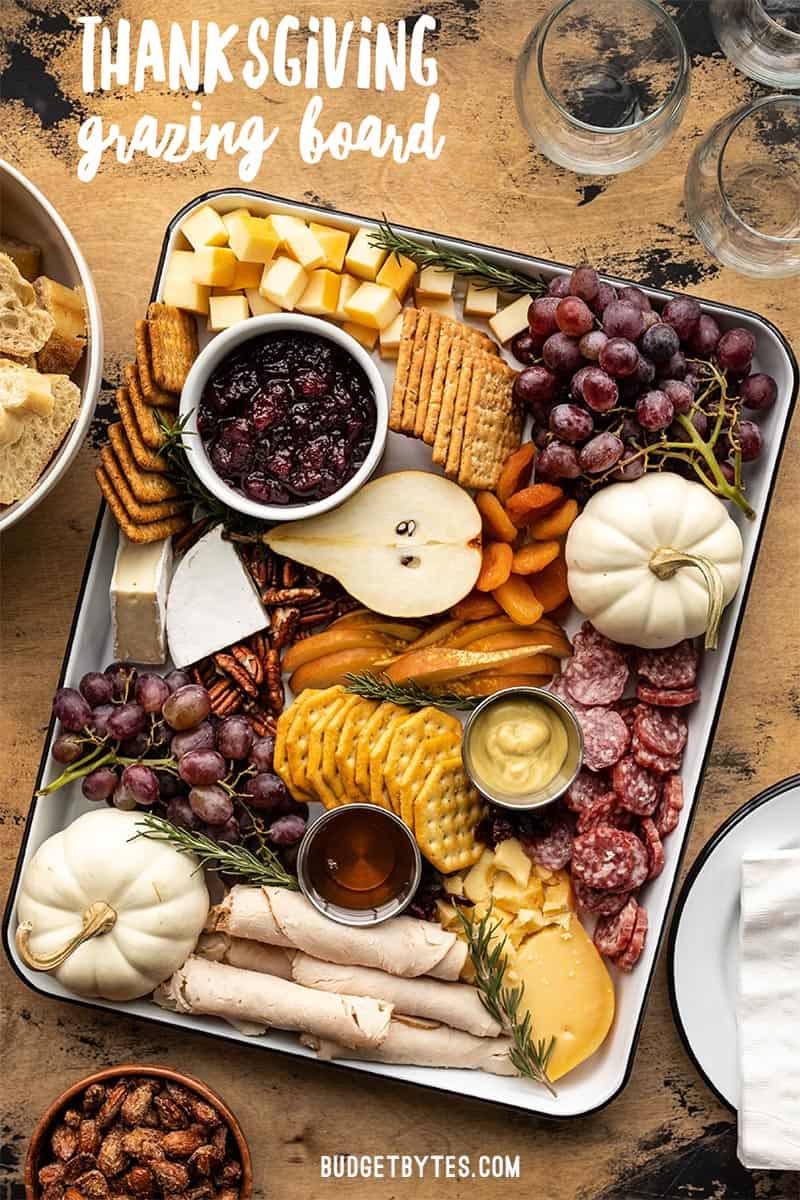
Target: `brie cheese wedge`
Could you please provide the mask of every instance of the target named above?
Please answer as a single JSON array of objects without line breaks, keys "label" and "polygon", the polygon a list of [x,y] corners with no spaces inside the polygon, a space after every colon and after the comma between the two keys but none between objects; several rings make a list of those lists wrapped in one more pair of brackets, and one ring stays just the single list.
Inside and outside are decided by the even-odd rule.
[{"label": "brie cheese wedge", "polygon": [[166,661],[166,618],[167,594],[172,566],[172,543],[170,538],[147,544],[132,544],[121,531],[110,591],[115,657],[119,660],[146,664],[163,665]]}]

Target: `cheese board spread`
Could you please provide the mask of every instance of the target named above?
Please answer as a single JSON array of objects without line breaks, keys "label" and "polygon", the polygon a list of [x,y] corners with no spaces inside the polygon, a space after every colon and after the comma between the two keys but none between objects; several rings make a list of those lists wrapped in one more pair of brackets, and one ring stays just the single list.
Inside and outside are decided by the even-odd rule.
[{"label": "cheese board spread", "polygon": [[[753,315],[525,257],[248,192],[225,191],[193,201],[169,226],[147,315],[134,323],[134,351],[96,477],[107,506],[98,525],[3,932],[14,964],[30,986],[67,999],[119,1007],[141,1016],[551,1115],[578,1116],[610,1102],[626,1081],[738,630],[798,379],[794,359],[777,331]],[[137,979],[107,949],[124,926],[126,857],[145,877],[162,862],[157,902],[133,915],[159,942],[159,954],[135,956]],[[106,857],[106,891],[58,909],[40,864],[68,853],[76,879],[125,827],[135,839]],[[104,820],[103,838],[84,846],[83,823]]]}]

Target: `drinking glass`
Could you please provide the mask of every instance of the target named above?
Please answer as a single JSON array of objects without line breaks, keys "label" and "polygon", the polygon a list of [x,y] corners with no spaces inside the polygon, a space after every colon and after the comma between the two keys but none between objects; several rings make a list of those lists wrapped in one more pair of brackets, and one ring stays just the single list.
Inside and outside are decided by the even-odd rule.
[{"label": "drinking glass", "polygon": [[646,161],[667,143],[682,119],[689,93],[690,65],[686,48],[675,22],[656,0],[564,0],[530,33],[518,61],[515,82],[515,98],[521,120],[537,148],[552,161],[579,173],[601,175],[622,173]]},{"label": "drinking glass", "polygon": [[686,212],[700,241],[716,259],[742,273],[762,277],[777,277],[800,273],[800,95],[774,95],[742,107],[722,118],[695,149],[687,173],[685,185]]},{"label": "drinking glass", "polygon": [[785,90],[800,88],[800,0],[710,0],[710,16],[717,39],[724,53],[739,70],[763,84]]}]

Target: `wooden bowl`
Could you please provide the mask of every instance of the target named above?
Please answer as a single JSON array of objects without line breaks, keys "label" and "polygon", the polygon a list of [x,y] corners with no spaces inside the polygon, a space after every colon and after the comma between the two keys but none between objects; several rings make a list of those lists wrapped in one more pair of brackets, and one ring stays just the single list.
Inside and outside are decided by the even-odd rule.
[{"label": "wooden bowl", "polygon": [[26,1200],[39,1200],[40,1190],[37,1178],[41,1153],[46,1138],[60,1113],[69,1106],[70,1101],[90,1085],[125,1076],[151,1076],[178,1083],[195,1092],[203,1099],[217,1109],[233,1136],[241,1163],[240,1200],[250,1200],[252,1189],[252,1163],[248,1145],[238,1120],[217,1093],[200,1080],[167,1067],[139,1064],[123,1064],[95,1072],[73,1083],[52,1102],[38,1122],[31,1137],[25,1163],[25,1182]]}]

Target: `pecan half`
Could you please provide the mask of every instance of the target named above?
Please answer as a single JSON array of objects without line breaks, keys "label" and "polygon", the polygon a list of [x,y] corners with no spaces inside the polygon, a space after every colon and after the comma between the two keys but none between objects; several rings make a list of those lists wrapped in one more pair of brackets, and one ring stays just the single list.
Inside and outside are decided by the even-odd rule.
[{"label": "pecan half", "polygon": [[123,1139],[124,1135],[121,1129],[117,1128],[110,1131],[102,1141],[97,1155],[98,1167],[106,1177],[112,1178],[122,1172],[127,1164],[128,1159],[123,1147]]},{"label": "pecan half", "polygon": [[77,1187],[68,1187],[63,1193],[64,1200],[85,1200],[84,1194]]},{"label": "pecan half", "polygon": [[50,1139],[51,1147],[55,1157],[63,1161],[70,1160],[77,1150],[78,1140],[77,1131],[61,1123],[53,1132]]},{"label": "pecan half", "polygon": [[300,618],[300,609],[295,606],[285,606],[279,606],[273,610],[270,630],[272,646],[275,650],[280,650],[289,645]]},{"label": "pecan half", "polygon": [[254,699],[258,696],[258,688],[246,669],[230,654],[223,652],[217,652],[213,657],[214,664],[218,670],[229,678],[245,694]]},{"label": "pecan half", "polygon": [[240,1192],[238,1187],[227,1187],[220,1190],[217,1194],[216,1200],[239,1200]]},{"label": "pecan half", "polygon": [[218,1152],[220,1160],[224,1159],[227,1149],[228,1129],[224,1124],[220,1124],[211,1133],[209,1140]]},{"label": "pecan half", "polygon": [[255,651],[246,645],[238,644],[231,647],[231,654],[246,672],[254,684],[258,685],[263,681],[264,669],[261,661]]},{"label": "pecan half", "polygon": [[71,1128],[79,1128],[81,1121],[81,1115],[77,1109],[69,1108],[64,1111],[62,1118],[64,1124]]},{"label": "pecan half", "polygon": [[120,1112],[128,1090],[125,1081],[118,1081],[110,1087],[97,1114],[97,1121],[100,1128],[105,1129],[116,1119]]},{"label": "pecan half", "polygon": [[285,693],[282,678],[282,670],[279,650],[272,649],[268,652],[265,663],[267,695],[270,711],[277,714],[282,713],[285,703]]},{"label": "pecan half", "polygon": [[244,703],[244,698],[236,686],[229,679],[219,679],[208,688],[212,714],[218,717],[228,716],[239,711]]},{"label": "pecan half", "polygon": [[[60,1200],[73,1189],[68,1189],[66,1194],[63,1183],[58,1182],[50,1184],[43,1188],[41,1195],[41,1200]],[[75,1193],[76,1200],[80,1193]]]},{"label": "pecan half", "polygon": [[157,1130],[141,1127],[137,1127],[123,1134],[122,1146],[125,1152],[139,1161],[148,1162],[165,1157],[162,1145],[164,1134]]},{"label": "pecan half", "polygon": [[304,606],[320,599],[321,593],[319,588],[313,587],[270,587],[264,589],[261,594],[263,604],[267,607],[289,604],[299,606]]},{"label": "pecan half", "polygon": [[165,1160],[159,1160],[152,1164],[153,1174],[162,1191],[171,1193],[184,1191],[189,1185],[189,1175],[185,1166]]},{"label": "pecan half", "polygon": [[193,1096],[191,1100],[191,1112],[194,1119],[202,1125],[211,1126],[217,1126],[222,1122],[216,1109],[198,1096]]},{"label": "pecan half", "polygon": [[92,1117],[81,1119],[78,1135],[78,1147],[81,1152],[93,1155],[97,1155],[101,1142],[101,1134],[96,1119]]},{"label": "pecan half", "polygon": [[242,1170],[240,1162],[234,1159],[229,1159],[224,1162],[222,1167],[218,1173],[216,1180],[219,1185],[233,1185],[239,1182],[242,1174]]},{"label": "pecan half", "polygon": [[221,1157],[218,1151],[212,1144],[207,1143],[202,1145],[193,1152],[189,1159],[189,1168],[193,1175],[203,1177],[209,1177],[220,1163]]}]

